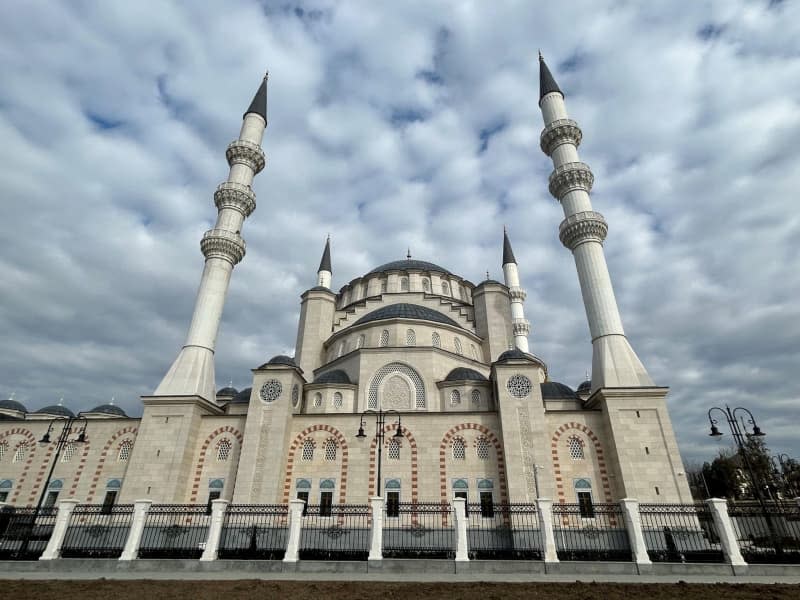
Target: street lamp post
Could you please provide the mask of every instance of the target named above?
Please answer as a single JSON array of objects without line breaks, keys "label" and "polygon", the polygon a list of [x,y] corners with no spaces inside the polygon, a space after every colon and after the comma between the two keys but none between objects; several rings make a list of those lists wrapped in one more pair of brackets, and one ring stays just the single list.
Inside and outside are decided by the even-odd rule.
[{"label": "street lamp post", "polygon": [[386,420],[386,416],[390,414],[397,414],[397,427],[396,431],[392,437],[397,438],[403,437],[400,414],[397,410],[378,410],[368,409],[361,414],[359,429],[356,437],[362,439],[367,437],[364,431],[365,421],[366,414],[374,414],[376,418],[376,432],[374,437],[377,445],[377,496],[381,497],[381,470],[383,441],[385,436],[384,428]]}]

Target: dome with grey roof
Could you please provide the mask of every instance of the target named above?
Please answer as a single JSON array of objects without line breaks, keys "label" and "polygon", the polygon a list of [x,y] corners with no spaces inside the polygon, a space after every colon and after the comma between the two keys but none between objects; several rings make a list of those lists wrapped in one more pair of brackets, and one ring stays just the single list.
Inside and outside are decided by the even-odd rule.
[{"label": "dome with grey roof", "polygon": [[286,355],[276,355],[265,364],[272,365],[283,365],[295,367],[297,366],[293,358]]},{"label": "dome with grey roof", "polygon": [[229,386],[221,389],[217,391],[216,396],[230,397],[235,396],[239,391],[234,388]]},{"label": "dome with grey roof", "polygon": [[436,264],[425,261],[409,259],[399,260],[386,263],[370,271],[367,275],[369,275],[391,271],[417,270],[426,271],[434,271],[447,274],[451,274],[451,272]]},{"label": "dome with grey roof", "polygon": [[8,399],[0,401],[0,410],[10,410],[17,411],[22,413],[26,413],[28,412],[25,406],[19,402],[11,399]]},{"label": "dome with grey roof", "polygon": [[375,321],[397,318],[431,321],[459,327],[458,323],[444,314],[425,306],[405,303],[394,304],[386,305],[371,312],[363,316],[354,323],[354,325],[359,325]]},{"label": "dome with grey roof", "polygon": [[36,410],[34,414],[42,414],[59,416],[70,417],[75,417],[74,413],[69,409],[62,405],[52,405]]},{"label": "dome with grey roof", "polygon": [[503,362],[509,360],[519,360],[536,361],[535,357],[516,348],[505,351],[498,358],[496,362]]},{"label": "dome with grey roof", "polygon": [[469,368],[459,367],[454,369],[446,376],[445,381],[460,381],[467,380],[484,382],[489,380],[486,377],[477,371]]},{"label": "dome with grey roof", "polygon": [[313,382],[315,384],[351,384],[351,380],[345,371],[339,369],[335,370],[329,371],[318,376]]},{"label": "dome with grey roof", "polygon": [[251,394],[252,388],[249,387],[242,390],[235,395],[231,401],[231,403],[249,403]]},{"label": "dome with grey roof", "polygon": [[91,413],[98,413],[105,414],[122,417],[127,417],[128,415],[119,407],[113,404],[102,404],[86,412]]},{"label": "dome with grey roof", "polygon": [[591,381],[587,379],[580,384],[577,389],[577,393],[587,393],[591,391]]},{"label": "dome with grey roof", "polygon": [[540,384],[541,393],[544,400],[579,400],[578,396],[571,388],[564,384],[559,382],[548,381]]}]

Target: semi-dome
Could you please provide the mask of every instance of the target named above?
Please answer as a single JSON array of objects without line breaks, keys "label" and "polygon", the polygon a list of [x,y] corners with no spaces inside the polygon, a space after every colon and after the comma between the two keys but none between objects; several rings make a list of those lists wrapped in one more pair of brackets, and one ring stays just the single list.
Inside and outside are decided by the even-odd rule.
[{"label": "semi-dome", "polygon": [[359,325],[370,322],[389,319],[398,318],[421,320],[431,321],[459,327],[458,323],[449,317],[437,311],[427,307],[419,305],[404,303],[385,305],[363,316],[354,323],[354,325]]},{"label": "semi-dome", "polygon": [[0,410],[11,410],[26,413],[28,412],[25,406],[19,402],[11,399],[8,399],[0,401]]},{"label": "semi-dome", "polygon": [[410,270],[433,271],[439,272],[447,274],[451,274],[451,272],[440,266],[430,262],[412,259],[406,259],[389,262],[376,268],[366,274],[369,275],[391,271],[404,270]]},{"label": "semi-dome", "polygon": [[231,403],[249,403],[252,388],[249,387],[242,390],[235,395],[231,401]]},{"label": "semi-dome", "polygon": [[122,417],[127,417],[128,415],[118,406],[111,404],[102,404],[86,412],[91,413],[98,413],[105,414]]},{"label": "semi-dome", "polygon": [[578,396],[571,388],[564,384],[559,382],[548,381],[540,384],[541,393],[544,400],[579,400]]},{"label": "semi-dome", "polygon": [[587,380],[583,381],[577,388],[577,393],[582,393],[586,392],[586,393],[590,392],[591,388],[591,381],[587,379]]},{"label": "semi-dome", "polygon": [[293,358],[286,355],[276,355],[265,364],[272,365],[283,365],[295,367],[297,366]]},{"label": "semi-dome", "polygon": [[313,382],[315,384],[351,384],[351,380],[344,370],[337,369],[322,374],[315,378]]},{"label": "semi-dome", "polygon": [[69,409],[62,405],[52,405],[36,410],[34,414],[39,414],[54,415],[68,417],[75,417],[74,413]]},{"label": "semi-dome", "polygon": [[445,381],[460,381],[464,380],[479,381],[483,382],[488,381],[486,377],[477,371],[469,368],[459,367],[454,369],[446,376]]},{"label": "semi-dome", "polygon": [[230,397],[235,396],[239,391],[234,388],[229,386],[221,389],[217,391],[216,396]]}]

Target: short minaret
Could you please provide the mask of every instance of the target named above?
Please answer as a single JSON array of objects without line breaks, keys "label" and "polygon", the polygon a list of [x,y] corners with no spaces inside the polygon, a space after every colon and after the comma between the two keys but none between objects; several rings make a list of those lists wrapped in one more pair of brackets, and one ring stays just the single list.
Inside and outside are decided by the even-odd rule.
[{"label": "short minaret", "polygon": [[318,270],[318,277],[317,284],[318,286],[330,289],[332,280],[332,271],[330,249],[330,236],[328,236],[326,242],[320,264]]},{"label": "short minaret", "polygon": [[541,150],[553,159],[554,169],[549,178],[549,191],[562,205],[565,217],[559,228],[559,236],[562,243],[572,251],[576,265],[593,345],[591,391],[601,388],[653,386],[653,382],[625,336],[603,250],[603,243],[608,229],[606,221],[601,214],[592,210],[589,194],[594,178],[589,166],[581,162],[577,150],[582,138],[582,133],[576,122],[568,118],[563,94],[540,54],[540,105],[545,126],[541,136]]},{"label": "short minaret", "polygon": [[244,220],[256,209],[255,195],[251,187],[254,176],[265,167],[265,156],[260,144],[267,124],[267,75],[263,80],[244,116],[239,138],[227,146],[226,155],[230,168],[228,180],[219,185],[214,195],[218,215],[215,227],[205,233],[201,241],[201,248],[206,260],[186,341],[177,358],[154,393],[155,396],[197,396],[213,402],[215,398],[214,351],[220,321],[232,271],[245,255],[245,243],[240,234]]},{"label": "short minaret", "polygon": [[529,322],[524,316],[524,301],[527,293],[521,288],[517,264],[506,229],[504,228],[503,262],[502,267],[506,286],[510,289],[512,328],[515,347],[524,352],[529,353],[528,335],[530,330]]}]

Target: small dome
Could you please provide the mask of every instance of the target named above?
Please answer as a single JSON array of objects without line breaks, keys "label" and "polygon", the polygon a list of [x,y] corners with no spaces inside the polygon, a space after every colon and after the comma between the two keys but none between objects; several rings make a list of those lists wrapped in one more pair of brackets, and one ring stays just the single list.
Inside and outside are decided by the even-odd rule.
[{"label": "small dome", "polygon": [[534,361],[536,360],[533,356],[518,349],[514,348],[506,351],[501,354],[498,358],[496,362],[502,362],[508,360],[519,360]]},{"label": "small dome", "polygon": [[382,265],[370,271],[367,275],[399,270],[411,270],[434,271],[447,274],[451,272],[433,263],[424,261],[411,259],[406,259],[390,262]]},{"label": "small dome", "polygon": [[62,416],[69,417],[75,417],[74,413],[66,407],[61,405],[52,405],[36,410],[34,414],[42,414]]},{"label": "small dome", "polygon": [[577,393],[590,392],[591,388],[591,381],[587,379],[580,384],[577,389]]},{"label": "small dome", "polygon": [[318,376],[313,382],[315,384],[351,384],[351,380],[344,370],[335,370],[329,371]]},{"label": "small dome", "polygon": [[277,355],[270,359],[266,364],[269,365],[283,365],[295,367],[297,366],[293,358],[285,355]]},{"label": "small dome", "polygon": [[327,292],[333,294],[332,290],[326,287],[322,286],[315,286],[306,291],[322,291]]},{"label": "small dome", "polygon": [[0,409],[11,410],[26,413],[28,412],[25,406],[21,404],[21,403],[11,399],[8,399],[0,401]]},{"label": "small dome", "polygon": [[479,381],[488,381],[486,377],[480,373],[470,368],[459,367],[454,369],[446,376],[445,381],[460,381],[464,380]]},{"label": "small dome", "polygon": [[540,384],[541,393],[544,400],[580,400],[573,390],[563,383],[549,381]]},{"label": "small dome", "polygon": [[249,403],[251,394],[252,388],[245,388],[236,394],[231,401],[231,403]]},{"label": "small dome", "polygon": [[104,404],[94,408],[86,412],[91,413],[100,413],[123,417],[127,418],[127,414],[119,407],[115,405],[111,404]]},{"label": "small dome", "polygon": [[363,316],[356,321],[353,325],[358,325],[375,321],[399,318],[431,321],[451,325],[456,327],[460,327],[454,320],[440,312],[424,306],[406,303],[397,303],[383,306]]},{"label": "small dome", "polygon": [[224,387],[216,392],[216,396],[230,397],[235,396],[239,391],[232,387]]},{"label": "small dome", "polygon": [[492,279],[486,279],[478,284],[478,287],[485,284],[494,284],[503,285],[502,283],[496,280]]}]

